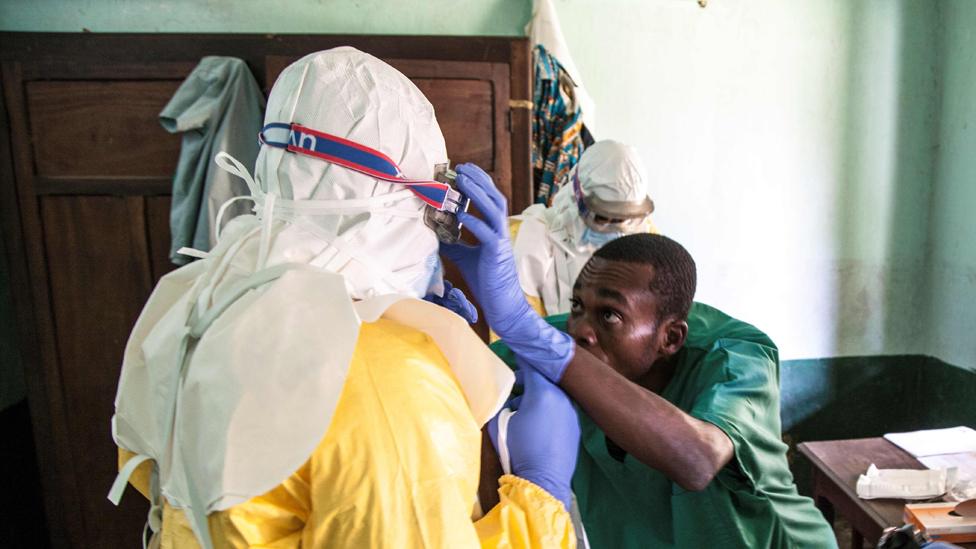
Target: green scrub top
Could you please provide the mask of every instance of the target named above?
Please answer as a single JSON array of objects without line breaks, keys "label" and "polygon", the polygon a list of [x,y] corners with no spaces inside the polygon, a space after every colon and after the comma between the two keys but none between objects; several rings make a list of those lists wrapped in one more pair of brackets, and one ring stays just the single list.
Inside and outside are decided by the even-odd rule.
[{"label": "green scrub top", "polygon": [[[581,446],[573,484],[590,545],[595,549],[678,547],[799,547],[806,548],[837,547],[833,532],[811,500],[798,494],[785,458],[787,447],[780,439],[778,350],[769,338],[757,329],[704,304],[694,303],[688,319],[689,331],[686,343],[676,356],[675,373],[661,396],[690,415],[718,426],[733,441],[735,457],[702,492],[686,491],[658,471],[643,464],[614,445],[586,414],[580,412]],[[565,331],[567,315],[557,315],[547,319],[555,326]],[[496,343],[495,350],[504,359],[512,359],[509,349]]]}]

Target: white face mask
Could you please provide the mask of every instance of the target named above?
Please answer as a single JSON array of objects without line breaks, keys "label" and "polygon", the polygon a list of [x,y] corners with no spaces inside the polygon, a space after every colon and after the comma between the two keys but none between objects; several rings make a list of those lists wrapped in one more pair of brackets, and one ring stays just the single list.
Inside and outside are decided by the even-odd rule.
[{"label": "white face mask", "polygon": [[624,233],[618,232],[599,232],[587,227],[586,227],[580,239],[580,246],[591,246],[594,248],[599,248],[608,243],[624,235]]}]

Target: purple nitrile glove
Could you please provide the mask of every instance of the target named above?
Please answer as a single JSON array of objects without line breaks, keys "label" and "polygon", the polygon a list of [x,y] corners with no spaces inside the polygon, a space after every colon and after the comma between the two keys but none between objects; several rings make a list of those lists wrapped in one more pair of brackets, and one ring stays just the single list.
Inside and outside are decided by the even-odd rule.
[{"label": "purple nitrile glove", "polygon": [[509,236],[506,200],[494,185],[489,175],[474,164],[457,165],[457,183],[459,188],[484,215],[486,222],[462,211],[457,217],[480,242],[474,247],[463,243],[441,245],[442,254],[457,265],[483,312],[487,323],[504,342],[531,367],[537,370],[550,380],[558,383],[575,351],[575,345],[571,337],[548,324],[529,306],[520,286]]},{"label": "purple nitrile glove", "polygon": [[425,300],[445,308],[457,314],[466,320],[469,324],[475,324],[478,320],[478,312],[474,305],[469,301],[461,290],[452,286],[449,281],[443,280],[444,292],[442,297],[432,293],[424,297]]},{"label": "purple nitrile glove", "polygon": [[[507,403],[505,408],[488,423],[489,436],[505,467],[508,460],[511,473],[527,480],[542,488],[569,508],[572,496],[571,481],[576,465],[580,436],[580,429],[577,414],[569,397],[558,387],[532,368],[527,368],[520,359],[520,376],[523,382],[524,392]],[[503,425],[507,416],[507,426]]]}]

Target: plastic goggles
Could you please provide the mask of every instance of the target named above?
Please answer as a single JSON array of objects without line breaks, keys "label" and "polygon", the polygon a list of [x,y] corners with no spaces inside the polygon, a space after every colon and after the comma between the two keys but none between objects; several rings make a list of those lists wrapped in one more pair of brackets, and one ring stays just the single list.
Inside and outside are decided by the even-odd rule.
[{"label": "plastic goggles", "polygon": [[643,200],[634,202],[624,201],[611,201],[603,200],[594,195],[586,196],[582,191],[578,176],[574,172],[572,180],[574,193],[581,218],[588,227],[597,232],[630,234],[640,231],[646,219],[654,210],[654,203],[650,198],[645,196]]},{"label": "plastic goggles", "polygon": [[264,126],[259,134],[259,142],[263,145],[284,149],[293,153],[305,155],[329,162],[374,178],[405,186],[426,204],[424,215],[424,223],[433,230],[441,242],[452,243],[459,241],[462,226],[457,217],[457,212],[466,212],[471,202],[455,185],[456,173],[445,164],[435,165],[434,180],[406,178],[393,160],[379,151],[340,137],[292,123],[271,123]]}]

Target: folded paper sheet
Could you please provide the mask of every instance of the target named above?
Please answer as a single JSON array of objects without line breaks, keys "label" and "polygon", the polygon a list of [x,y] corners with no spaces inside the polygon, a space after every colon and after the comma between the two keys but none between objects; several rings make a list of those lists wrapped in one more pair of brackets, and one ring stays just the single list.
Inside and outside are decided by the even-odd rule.
[{"label": "folded paper sheet", "polygon": [[940,469],[920,470],[892,469],[882,470],[871,464],[866,473],[859,477],[856,486],[857,495],[862,499],[893,498],[911,500],[922,500],[942,496],[946,491],[946,487],[955,481],[955,469]]}]

